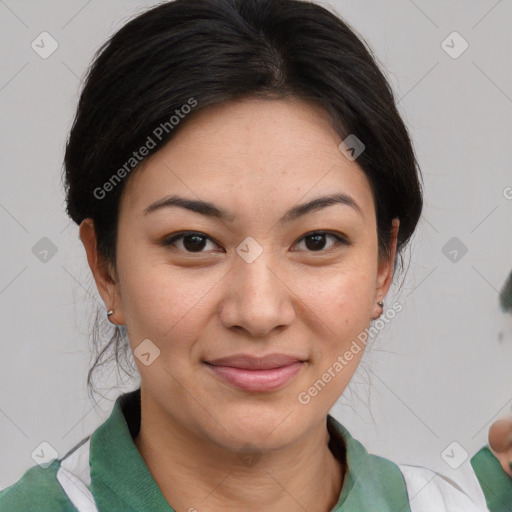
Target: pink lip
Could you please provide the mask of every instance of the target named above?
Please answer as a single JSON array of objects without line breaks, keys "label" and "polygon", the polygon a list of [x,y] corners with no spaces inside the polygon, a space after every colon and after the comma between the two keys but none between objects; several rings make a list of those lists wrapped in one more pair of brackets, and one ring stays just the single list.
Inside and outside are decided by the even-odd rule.
[{"label": "pink lip", "polygon": [[237,355],[213,360],[205,362],[218,377],[235,386],[248,391],[270,391],[278,389],[293,379],[302,367],[304,361],[297,357],[280,354],[271,354],[262,358],[257,358],[246,355]]}]

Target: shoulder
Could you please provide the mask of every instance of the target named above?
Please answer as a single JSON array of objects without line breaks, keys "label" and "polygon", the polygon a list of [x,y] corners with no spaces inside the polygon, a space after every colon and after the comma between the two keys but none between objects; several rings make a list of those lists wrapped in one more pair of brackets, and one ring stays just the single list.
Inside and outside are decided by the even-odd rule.
[{"label": "shoulder", "polygon": [[18,481],[0,492],[0,512],[34,512],[36,504],[38,512],[76,512],[76,510],[63,492],[56,475],[60,465],[60,460],[54,460],[48,467],[42,467],[37,465],[28,469]]},{"label": "shoulder", "polygon": [[447,511],[454,512],[488,512],[485,497],[474,472],[469,464],[465,464],[456,470],[443,473],[437,472],[423,467],[404,464],[399,464],[398,466],[404,478],[409,497],[411,512]]}]

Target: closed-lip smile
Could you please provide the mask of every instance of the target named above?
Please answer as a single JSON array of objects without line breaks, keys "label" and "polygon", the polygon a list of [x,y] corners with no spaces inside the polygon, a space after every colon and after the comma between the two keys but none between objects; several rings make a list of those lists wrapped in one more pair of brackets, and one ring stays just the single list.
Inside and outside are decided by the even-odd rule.
[{"label": "closed-lip smile", "polygon": [[284,354],[274,353],[261,357],[257,357],[245,354],[240,354],[203,361],[212,372],[224,381],[236,387],[247,391],[260,392],[277,390],[292,380],[302,367],[305,360],[300,357]]}]

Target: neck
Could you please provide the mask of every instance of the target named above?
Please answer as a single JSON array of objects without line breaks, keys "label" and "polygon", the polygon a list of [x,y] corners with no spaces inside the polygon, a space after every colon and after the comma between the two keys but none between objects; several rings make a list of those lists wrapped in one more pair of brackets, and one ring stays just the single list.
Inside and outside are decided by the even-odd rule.
[{"label": "neck", "polygon": [[[244,459],[215,445],[211,442],[180,428],[151,402],[142,398],[141,427],[135,443],[164,497],[177,512],[199,510],[203,512],[238,512],[242,510],[249,512],[263,511],[270,512],[292,511],[329,512],[336,504],[340,494],[344,475],[342,464],[336,459],[328,447],[329,436],[325,421],[303,438],[281,450],[262,454],[259,460]],[[144,420],[151,417],[151,423]]]}]

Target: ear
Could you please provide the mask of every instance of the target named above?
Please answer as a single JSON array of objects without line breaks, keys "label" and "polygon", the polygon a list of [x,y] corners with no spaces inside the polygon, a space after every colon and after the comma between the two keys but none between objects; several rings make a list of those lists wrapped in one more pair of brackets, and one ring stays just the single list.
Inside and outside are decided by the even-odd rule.
[{"label": "ear", "polygon": [[114,309],[114,314],[107,318],[113,323],[120,324],[124,324],[124,320],[119,293],[119,285],[118,280],[113,269],[107,269],[105,264],[98,252],[97,247],[97,239],[93,219],[87,218],[81,222],[79,229],[79,235],[85,249],[89,266],[93,274],[98,291],[104,302],[107,310]]},{"label": "ear", "polygon": [[396,254],[397,238],[399,227],[399,218],[392,219],[392,226],[390,244],[390,257],[379,260],[376,284],[376,289],[373,308],[374,312],[371,319],[375,319],[380,316],[382,309],[378,304],[378,302],[384,299],[391,285],[393,277],[395,258]]}]

